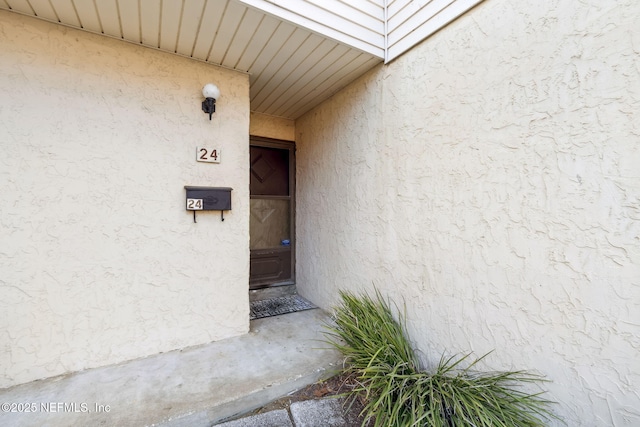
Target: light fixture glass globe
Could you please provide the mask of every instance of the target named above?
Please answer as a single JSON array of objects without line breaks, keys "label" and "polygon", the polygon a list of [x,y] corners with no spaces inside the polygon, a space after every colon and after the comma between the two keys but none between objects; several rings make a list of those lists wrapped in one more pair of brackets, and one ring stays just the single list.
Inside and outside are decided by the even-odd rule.
[{"label": "light fixture glass globe", "polygon": [[219,89],[216,85],[209,83],[203,87],[202,92],[202,93],[205,98],[209,98],[218,99],[220,96],[220,91]]}]

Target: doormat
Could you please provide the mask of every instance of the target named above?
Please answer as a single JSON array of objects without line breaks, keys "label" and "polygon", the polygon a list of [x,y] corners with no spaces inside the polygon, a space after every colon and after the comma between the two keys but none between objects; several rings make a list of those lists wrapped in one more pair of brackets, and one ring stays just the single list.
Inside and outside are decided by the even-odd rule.
[{"label": "doormat", "polygon": [[291,295],[286,296],[256,301],[250,303],[250,319],[252,320],[274,316],[301,311],[317,308],[316,306],[298,295]]}]

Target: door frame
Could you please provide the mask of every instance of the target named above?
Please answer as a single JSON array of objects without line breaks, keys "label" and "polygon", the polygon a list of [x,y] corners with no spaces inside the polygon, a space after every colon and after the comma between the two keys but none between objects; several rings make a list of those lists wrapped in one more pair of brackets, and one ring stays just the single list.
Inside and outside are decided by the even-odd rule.
[{"label": "door frame", "polygon": [[[296,261],[296,236],[295,227],[296,219],[295,215],[296,195],[296,188],[295,184],[296,180],[296,152],[295,141],[289,141],[250,135],[250,146],[281,149],[289,151],[289,200],[290,236],[291,266],[291,278],[285,281],[268,284],[259,284],[252,287],[250,283],[250,290],[295,284],[296,273],[295,269]],[[250,200],[252,197],[250,192]]]}]

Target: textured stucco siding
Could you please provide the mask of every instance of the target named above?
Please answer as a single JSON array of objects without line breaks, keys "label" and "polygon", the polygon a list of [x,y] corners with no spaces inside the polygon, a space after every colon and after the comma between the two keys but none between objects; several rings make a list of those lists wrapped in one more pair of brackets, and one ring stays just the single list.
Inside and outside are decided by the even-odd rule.
[{"label": "textured stucco siding", "polygon": [[440,356],[472,351],[478,356],[494,349],[485,366],[496,369],[531,369],[549,377],[548,397],[559,402],[554,410],[571,426],[640,426],[640,81],[639,1],[602,2],[489,0],[387,66],[377,68],[316,109],[297,120],[297,275],[299,292],[326,309],[336,302],[338,289],[370,289],[375,286],[401,306],[406,303],[408,328],[427,365],[437,362]]},{"label": "textured stucco siding", "polygon": [[259,113],[252,112],[250,122],[250,135],[290,141],[294,141],[295,137],[295,121],[290,119],[281,118]]},{"label": "textured stucco siding", "polygon": [[[249,76],[3,11],[0,18],[0,257],[0,387],[214,341],[248,332],[248,272],[249,268],[248,185]],[[219,213],[199,213],[197,225],[185,207],[185,185],[232,187],[232,208],[221,222]],[[201,110],[201,87],[208,82],[215,82],[222,91],[212,122]],[[222,164],[195,163],[196,145],[221,149]]]}]

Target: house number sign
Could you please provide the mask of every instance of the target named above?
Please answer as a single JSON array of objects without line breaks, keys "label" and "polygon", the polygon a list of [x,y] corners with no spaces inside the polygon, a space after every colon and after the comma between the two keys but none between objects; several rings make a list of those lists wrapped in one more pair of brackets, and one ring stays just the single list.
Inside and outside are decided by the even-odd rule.
[{"label": "house number sign", "polygon": [[203,210],[203,199],[186,198],[188,199],[186,199],[187,204],[186,209],[189,210]]},{"label": "house number sign", "polygon": [[220,150],[215,148],[197,147],[196,151],[196,160],[200,162],[216,163],[220,163]]}]

